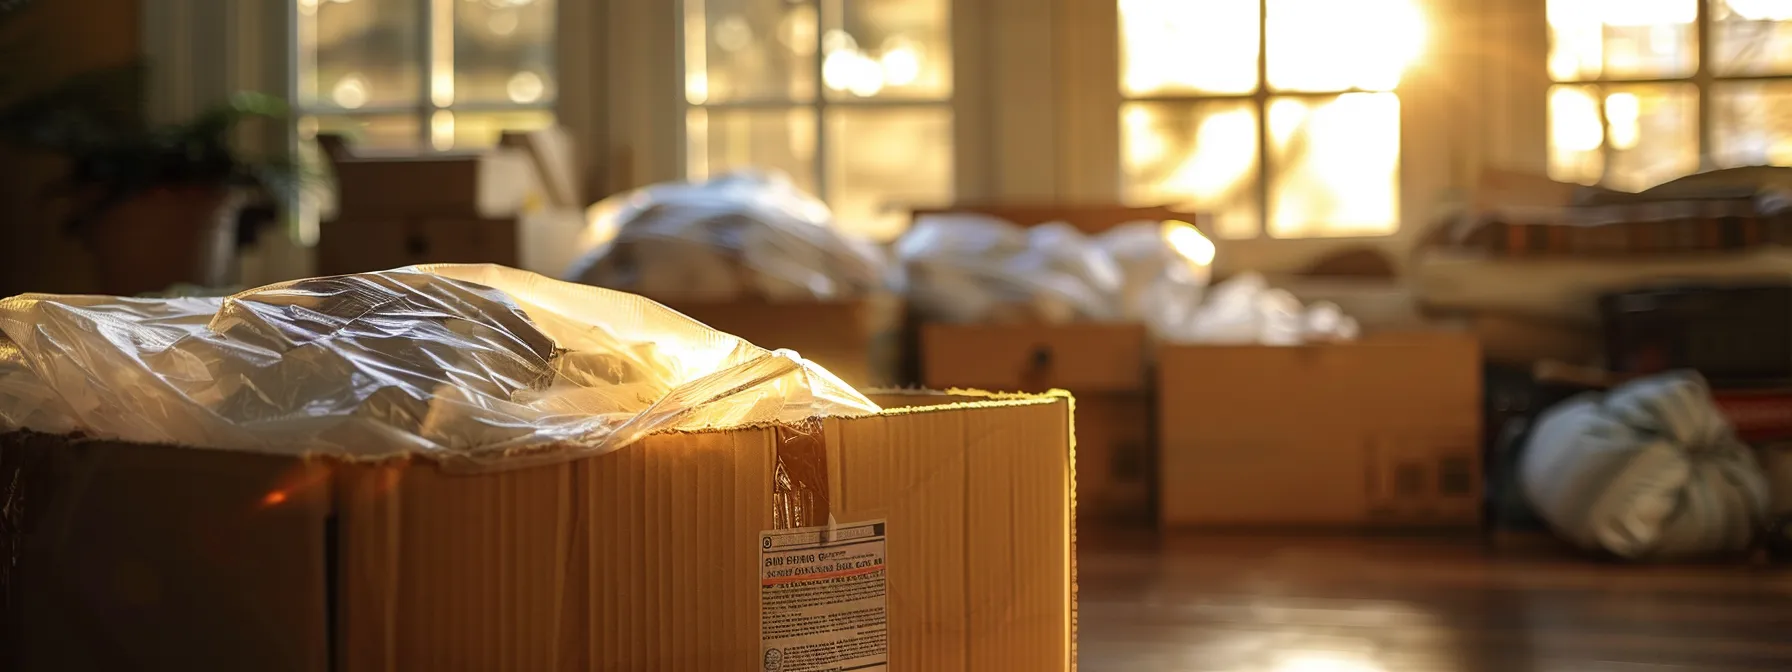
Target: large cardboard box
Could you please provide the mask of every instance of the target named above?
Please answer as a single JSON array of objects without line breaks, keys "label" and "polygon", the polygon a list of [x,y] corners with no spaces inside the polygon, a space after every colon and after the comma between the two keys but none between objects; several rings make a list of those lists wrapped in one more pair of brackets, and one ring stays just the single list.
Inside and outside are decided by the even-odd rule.
[{"label": "large cardboard box", "polygon": [[1478,525],[1482,518],[1481,363],[1477,341],[1464,333],[1440,331],[1380,334],[1352,343],[1299,346],[1164,346],[1158,351],[1160,519],[1167,526],[1352,526],[1454,527]]},{"label": "large cardboard box", "polygon": [[[0,667],[11,670],[589,671],[807,670],[799,662],[819,646],[886,648],[889,671],[1066,670],[1073,668],[1073,515],[1070,399],[1025,397],[928,404],[861,418],[818,420],[808,427],[769,426],[658,435],[607,455],[488,473],[459,473],[425,461],[351,464],[221,451],[122,444],[19,433],[0,436],[0,581],[6,600]],[[824,632],[807,643],[780,633],[802,628]],[[806,527],[832,519],[849,535]]]},{"label": "large cardboard box", "polygon": [[1152,517],[1155,463],[1146,359],[1146,330],[1138,324],[1008,325],[934,324],[922,325],[920,351],[924,385],[935,388],[1001,389],[1034,392],[1064,388],[1077,396],[1078,509],[1086,520],[1145,521]]},{"label": "large cardboard box", "polygon": [[855,388],[898,385],[909,381],[897,380],[902,313],[901,301],[893,296],[876,296],[844,301],[770,302],[761,300],[703,301],[664,299],[662,303],[717,330],[737,336],[765,349],[791,349],[828,370]]}]

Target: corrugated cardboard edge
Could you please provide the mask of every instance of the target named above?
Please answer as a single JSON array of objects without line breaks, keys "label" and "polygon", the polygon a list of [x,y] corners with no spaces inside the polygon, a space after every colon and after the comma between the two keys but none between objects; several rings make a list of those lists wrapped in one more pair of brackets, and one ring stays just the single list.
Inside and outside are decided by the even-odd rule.
[{"label": "corrugated cardboard edge", "polygon": [[1062,399],[1068,403],[1067,430],[1069,441],[1069,559],[1070,589],[1069,594],[1070,634],[1070,670],[1074,672],[1078,667],[1079,615],[1079,597],[1077,504],[1076,449],[1077,439],[1075,413],[1076,400],[1071,392],[1061,389],[1052,389],[1043,393],[997,392],[967,388],[949,388],[939,393],[943,397],[968,397],[976,400],[948,402],[940,405],[890,409],[884,409],[885,415],[950,409],[996,407],[1014,404],[1018,402],[1046,404]]}]

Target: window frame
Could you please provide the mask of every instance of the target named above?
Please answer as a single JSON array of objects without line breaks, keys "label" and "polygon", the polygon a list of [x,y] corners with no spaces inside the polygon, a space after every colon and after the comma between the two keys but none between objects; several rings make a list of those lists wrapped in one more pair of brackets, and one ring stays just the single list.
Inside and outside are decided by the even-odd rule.
[{"label": "window frame", "polygon": [[[1472,184],[1480,166],[1544,165],[1547,148],[1540,144],[1533,152],[1500,139],[1525,137],[1532,126],[1542,129],[1542,109],[1534,120],[1506,118],[1485,108],[1488,94],[1529,96],[1536,76],[1548,79],[1540,59],[1533,68],[1502,57],[1515,44],[1530,41],[1517,32],[1527,24],[1516,16],[1526,3],[1535,3],[1540,17],[1542,0],[1415,0],[1429,27],[1425,53],[1394,90],[1400,101],[1400,176],[1395,228],[1387,234],[1276,238],[1262,232],[1253,237],[1220,239],[1216,268],[1221,275],[1246,269],[1272,273],[1298,270],[1325,254],[1345,249],[1370,248],[1390,252],[1396,265],[1404,265],[1408,251],[1443,208]],[[1158,205],[1125,199],[1121,157],[1122,104],[1128,100],[1121,87],[1118,0],[1059,0],[1060,25],[1069,26],[1058,37],[1064,56],[1058,59],[1058,75],[1067,94],[1062,102],[1065,122],[1058,130],[1068,146],[1062,155],[1067,177],[1061,192],[1070,200]],[[1462,45],[1469,35],[1477,39],[1474,49]],[[1534,99],[1541,102],[1543,89],[1538,87]],[[1267,59],[1268,49],[1261,49],[1259,59]],[[1540,129],[1534,140],[1546,140]]]},{"label": "window frame", "polygon": [[[1601,103],[1597,108],[1602,134],[1600,149],[1602,160],[1600,179],[1594,184],[1604,185],[1609,183],[1615,149],[1611,141],[1611,129],[1604,103],[1607,87],[1692,85],[1695,96],[1695,106],[1698,170],[1707,171],[1723,167],[1714,155],[1716,123],[1712,93],[1726,83],[1758,83],[1779,82],[1792,83],[1792,73],[1770,74],[1720,75],[1713,67],[1714,41],[1714,21],[1711,14],[1713,0],[1690,0],[1697,4],[1693,26],[1696,67],[1690,75],[1682,77],[1627,78],[1605,76],[1603,67],[1599,77],[1561,80],[1545,73],[1551,87],[1590,87],[1599,92]],[[1547,61],[1552,44],[1546,41],[1542,57]],[[1549,32],[1549,27],[1545,17],[1544,31]],[[1552,140],[1545,135],[1545,146]],[[1547,0],[1539,0],[1547,8]]]},{"label": "window frame", "polygon": [[[1116,203],[1120,201],[1118,7],[1116,0],[956,0],[952,3],[954,186],[958,202]],[[1479,165],[1540,171],[1547,167],[1547,31],[1543,0],[1420,0],[1432,27],[1427,79],[1450,81],[1449,92],[1407,85],[1420,77],[1402,79],[1400,226],[1393,235],[1364,238],[1256,238],[1225,241],[1217,265],[1221,272],[1244,266],[1272,272],[1296,267],[1322,252],[1351,245],[1398,249],[1417,237],[1441,192],[1471,185]],[[676,3],[629,0],[562,0],[558,3],[556,120],[575,138],[584,170],[586,202],[655,182],[683,179],[681,17]],[[154,77],[151,105],[163,119],[178,118],[237,89],[288,91],[292,0],[144,0],[143,34]],[[1437,51],[1435,45],[1473,40],[1477,48]],[[230,15],[226,22],[195,15],[209,12]]]},{"label": "window frame", "polygon": [[[815,188],[813,196],[826,203],[835,187],[829,183],[832,170],[828,112],[832,109],[920,109],[945,110],[956,128],[957,121],[955,103],[958,85],[955,79],[944,97],[882,98],[830,97],[823,75],[826,54],[825,45],[828,23],[825,14],[829,5],[844,6],[843,0],[803,0],[816,9],[816,29],[813,72],[815,83],[811,100],[779,99],[754,99],[691,103],[687,87],[689,46],[685,22],[681,20],[678,36],[678,71],[680,75],[679,116],[679,170],[684,178],[691,179],[689,124],[690,113],[694,111],[778,111],[809,110],[814,116],[812,134],[814,158],[810,167]],[[685,20],[691,0],[677,0],[675,4],[680,18]],[[948,24],[947,31],[950,41],[957,47],[956,25]],[[958,56],[954,48],[952,59],[955,76]],[[915,203],[917,207],[942,205],[935,203]],[[955,132],[953,155],[958,155]],[[950,6],[961,0],[945,0]]]},{"label": "window frame", "polygon": [[[307,117],[328,117],[347,118],[404,115],[414,117],[418,125],[418,148],[446,151],[454,148],[452,141],[447,148],[435,143],[434,118],[440,112],[469,114],[544,111],[558,117],[559,98],[564,87],[558,54],[563,38],[557,20],[555,33],[548,41],[548,50],[556,54],[552,95],[530,103],[504,102],[460,102],[458,98],[445,105],[437,104],[435,93],[435,52],[441,48],[453,54],[455,26],[452,0],[416,0],[420,11],[414,20],[422,42],[419,53],[412,55],[417,59],[420,85],[415,104],[374,106],[350,108],[318,103],[304,104],[300,89],[303,58],[298,52],[304,18],[300,12],[298,0],[286,0],[288,56],[285,95],[291,106],[295,124]],[[441,4],[451,12],[445,22],[438,26]],[[561,14],[561,5],[578,0],[556,0],[554,9],[557,17]]]},{"label": "window frame", "polygon": [[[1257,51],[1255,63],[1255,84],[1252,92],[1235,94],[1196,92],[1180,92],[1136,95],[1125,93],[1123,65],[1115,69],[1115,85],[1120,91],[1121,108],[1116,117],[1116,131],[1126,105],[1138,103],[1156,103],[1172,105],[1196,105],[1208,102],[1248,102],[1255,117],[1256,183],[1253,196],[1257,210],[1257,220],[1250,236],[1234,237],[1226,240],[1374,240],[1394,236],[1403,228],[1408,215],[1406,194],[1408,189],[1405,129],[1409,121],[1405,112],[1407,100],[1407,77],[1403,75],[1398,86],[1385,90],[1370,90],[1353,87],[1335,90],[1279,90],[1271,87],[1269,63],[1272,45],[1270,40],[1271,0],[1254,0],[1257,5]],[[1274,179],[1283,167],[1277,165],[1268,121],[1270,104],[1277,99],[1294,99],[1307,101],[1335,99],[1348,94],[1385,94],[1393,94],[1400,104],[1401,154],[1397,168],[1399,177],[1395,198],[1395,214],[1385,233],[1354,233],[1339,235],[1315,235],[1277,236],[1273,234]],[[1120,200],[1130,205],[1155,206],[1163,203],[1130,198],[1122,185]],[[1319,222],[1314,228],[1321,231],[1328,227]],[[1427,40],[1427,49],[1432,48],[1435,37]],[[1123,167],[1119,177],[1123,184],[1126,178]]]}]

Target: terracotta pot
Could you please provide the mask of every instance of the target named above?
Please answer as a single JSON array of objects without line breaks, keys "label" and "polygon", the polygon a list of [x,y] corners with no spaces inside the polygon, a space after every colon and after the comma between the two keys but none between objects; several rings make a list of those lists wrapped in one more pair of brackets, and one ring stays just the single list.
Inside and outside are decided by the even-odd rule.
[{"label": "terracotta pot", "polygon": [[241,191],[220,187],[180,187],[148,191],[106,212],[85,235],[84,242],[94,256],[102,293],[125,296],[161,291],[180,283],[214,287],[229,284],[236,259],[236,219],[247,198]]}]

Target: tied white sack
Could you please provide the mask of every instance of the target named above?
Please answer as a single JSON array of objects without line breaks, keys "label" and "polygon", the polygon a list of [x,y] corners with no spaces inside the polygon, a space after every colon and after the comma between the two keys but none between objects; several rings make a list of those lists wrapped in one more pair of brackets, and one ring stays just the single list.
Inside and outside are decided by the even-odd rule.
[{"label": "tied white sack", "polygon": [[1764,470],[1715,405],[1705,381],[1695,373],[1676,372],[1632,381],[1601,394],[1587,394],[1565,401],[1542,415],[1520,459],[1520,487],[1530,503],[1558,534],[1586,549],[1604,550],[1629,559],[1685,558],[1747,549],[1767,514],[1769,496]]},{"label": "tied white sack", "polygon": [[638,296],[556,280],[492,265],[435,265],[275,284],[224,298],[143,299],[91,296],[24,295],[0,301],[0,431],[29,430],[139,442],[289,454],[328,454],[358,459],[425,453],[451,465],[510,466],[601,454],[655,432],[875,413],[877,406],[823,369],[788,351],[768,352]]},{"label": "tied white sack", "polygon": [[719,301],[748,297],[776,301],[852,299],[885,289],[891,283],[889,264],[875,245],[837,230],[827,205],[796,188],[782,174],[756,171],[731,173],[700,183],[661,183],[613,197],[592,207],[592,239],[605,239],[567,271],[567,280],[676,300]]}]

